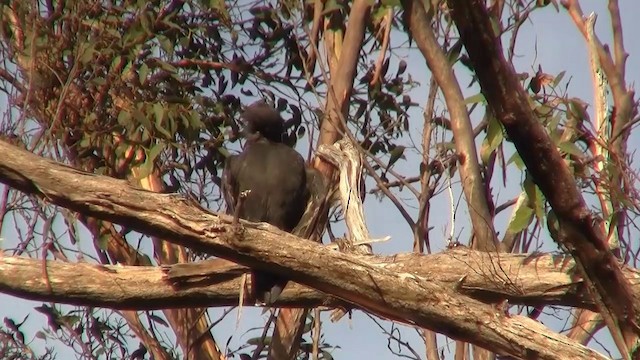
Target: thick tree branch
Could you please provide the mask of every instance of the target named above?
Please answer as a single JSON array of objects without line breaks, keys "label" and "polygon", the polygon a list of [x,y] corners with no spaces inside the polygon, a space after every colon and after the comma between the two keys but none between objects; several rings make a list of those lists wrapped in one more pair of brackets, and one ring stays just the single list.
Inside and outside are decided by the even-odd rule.
[{"label": "thick tree branch", "polygon": [[[451,13],[474,68],[484,95],[496,116],[504,126],[506,131],[535,182],[551,205],[558,218],[562,234],[560,240],[575,256],[578,266],[589,280],[589,289],[596,299],[600,311],[605,318],[613,317],[627,339],[636,338],[639,333],[640,298],[634,298],[628,281],[624,278],[617,260],[609,250],[604,235],[577,188],[575,181],[564,160],[543,127],[530,108],[527,95],[516,77],[514,69],[505,59],[500,41],[493,32],[489,15],[483,1],[450,0]],[[608,325],[612,332],[618,331],[616,324],[609,320]]]},{"label": "thick tree branch", "polygon": [[563,335],[552,332],[534,320],[519,315],[505,315],[503,311],[463,295],[454,287],[443,286],[424,277],[404,272],[396,272],[367,262],[367,256],[358,256],[329,250],[319,244],[273,229],[270,225],[241,222],[245,225],[239,232],[228,216],[216,216],[175,195],[155,193],[132,188],[124,181],[82,172],[40,157],[0,141],[0,180],[18,190],[38,196],[54,204],[98,218],[118,223],[151,236],[159,236],[184,246],[257,268],[285,275],[292,280],[331,294],[385,318],[396,320],[437,331],[453,338],[470,342],[493,350],[497,353],[522,358],[558,359],[605,358],[594,351],[571,341]]},{"label": "thick tree branch", "polygon": [[[17,257],[0,257],[0,292],[36,301],[48,301],[83,306],[93,306],[125,310],[146,310],[180,308],[231,306],[238,305],[242,274],[249,269],[224,260],[208,262],[208,277],[190,276],[191,281],[177,286],[166,277],[167,268],[148,266],[103,265],[83,263],[67,263],[59,261],[47,261],[47,278],[43,277],[42,260]],[[283,307],[296,306],[343,306],[344,302],[312,289],[291,282],[275,304]],[[245,306],[252,306],[256,303],[245,297]]]},{"label": "thick tree branch", "polygon": [[[43,277],[42,260],[7,256],[0,258],[0,292],[32,300],[121,309],[143,310],[207,306],[216,307],[237,305],[241,283],[241,275],[249,272],[249,268],[221,259],[213,259],[164,267],[108,265],[47,261],[47,279]],[[455,287],[460,293],[484,302],[492,302],[505,299],[512,305],[559,305],[590,309],[596,308],[582,293],[583,282],[575,278],[574,262],[570,258],[545,254],[530,256],[519,254],[502,254],[500,258],[464,248],[432,255],[400,254],[390,257],[371,256],[366,258],[369,263],[396,272],[410,273],[422,277],[429,277],[431,281],[446,287]],[[276,303],[276,307],[333,307],[346,305],[343,301],[299,284],[290,283]],[[640,296],[640,283],[634,280],[639,276],[635,269],[624,268],[625,276],[634,282],[634,293]],[[244,306],[252,306],[256,303],[245,297]]]}]

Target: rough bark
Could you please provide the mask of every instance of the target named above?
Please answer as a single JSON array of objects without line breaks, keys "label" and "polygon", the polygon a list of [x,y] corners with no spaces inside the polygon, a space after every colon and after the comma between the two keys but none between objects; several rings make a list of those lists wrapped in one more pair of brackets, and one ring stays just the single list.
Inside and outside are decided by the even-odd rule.
[{"label": "rough bark", "polygon": [[[238,304],[242,275],[249,272],[249,268],[221,259],[211,259],[193,263],[179,264],[164,267],[107,265],[47,261],[47,279],[43,277],[42,260],[7,256],[0,258],[0,292],[32,300],[121,309],[145,310],[184,307],[212,307],[233,306]],[[370,256],[364,258],[369,264],[382,267],[394,272],[408,273],[427,278],[441,286],[455,288],[457,292],[483,302],[506,300],[513,305],[557,305],[588,309],[595,309],[594,303],[584,296],[582,281],[576,278],[574,261],[565,257],[543,254],[532,256],[517,254],[506,254],[496,257],[472,250],[461,248],[433,255],[399,254],[390,257]],[[346,305],[344,301],[302,285],[291,282],[275,304],[278,307],[336,307]],[[635,269],[624,268],[625,277],[636,284],[633,288],[634,294],[640,296],[639,274]],[[261,235],[278,241],[278,235],[266,231]],[[244,306],[255,306],[253,299],[244,298]],[[287,257],[299,256],[294,248]]]},{"label": "rough bark", "polygon": [[[125,181],[86,173],[45,159],[0,141],[0,181],[16,189],[39,197],[54,204],[101,219],[121,224],[150,236],[158,236],[177,244],[243,264],[285,275],[294,281],[333,295],[380,316],[437,331],[455,339],[462,340],[490,349],[499,354],[523,358],[558,359],[605,358],[596,352],[570,340],[566,336],[552,332],[532,319],[517,315],[507,315],[501,310],[461,294],[456,287],[446,286],[433,282],[429,278],[405,272],[394,271],[368,262],[367,257],[331,251],[319,244],[284,233],[266,224],[252,224],[241,220],[242,227],[233,226],[231,217],[211,214],[193,203],[171,194],[159,194],[130,187]],[[266,228],[274,236],[264,236]]]}]

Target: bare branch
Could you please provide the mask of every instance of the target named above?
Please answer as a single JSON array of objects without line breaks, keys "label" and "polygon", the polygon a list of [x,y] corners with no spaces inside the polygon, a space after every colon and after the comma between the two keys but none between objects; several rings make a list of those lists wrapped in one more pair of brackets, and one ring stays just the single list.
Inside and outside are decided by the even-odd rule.
[{"label": "bare branch", "polygon": [[[347,241],[353,245],[354,242],[366,242],[370,240],[369,233],[364,217],[364,211],[359,192],[361,188],[362,160],[361,155],[357,150],[353,143],[348,139],[343,139],[330,146],[322,144],[318,150],[318,155],[340,169],[339,184],[339,188],[342,207],[349,234]],[[359,253],[366,254],[372,254],[371,244],[366,243],[358,246]]]}]

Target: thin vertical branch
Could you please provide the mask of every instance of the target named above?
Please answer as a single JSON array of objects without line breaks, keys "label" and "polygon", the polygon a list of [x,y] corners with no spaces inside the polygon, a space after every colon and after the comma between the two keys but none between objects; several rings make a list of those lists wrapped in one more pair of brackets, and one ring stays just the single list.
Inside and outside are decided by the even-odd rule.
[{"label": "thin vertical branch", "polygon": [[[420,174],[421,190],[419,198],[419,209],[417,219],[413,228],[414,234],[414,244],[413,251],[419,253],[424,253],[426,247],[427,252],[431,253],[429,237],[429,225],[430,201],[433,194],[433,190],[430,186],[431,172],[429,165],[429,154],[431,147],[432,128],[435,105],[435,101],[438,91],[438,85],[434,78],[430,78],[429,92],[425,109],[423,113],[424,120],[423,124],[422,143],[422,162],[420,168]],[[425,353],[427,360],[439,360],[437,336],[436,332],[422,328],[420,332],[424,340],[425,346]]]},{"label": "thin vertical branch", "polygon": [[422,137],[422,161],[420,169],[420,177],[421,189],[419,199],[419,207],[418,216],[415,223],[414,230],[414,252],[424,253],[426,245],[427,252],[431,253],[430,243],[428,239],[428,235],[430,200],[434,190],[430,188],[429,184],[431,176],[431,171],[429,165],[429,154],[431,146],[432,126],[432,119],[434,112],[436,96],[438,92],[438,85],[433,77],[430,81],[428,98],[424,113],[424,121]]},{"label": "thin vertical branch", "polygon": [[498,249],[492,217],[489,208],[477,155],[473,129],[467,110],[462,93],[450,63],[437,42],[432,30],[422,3],[410,0],[402,1],[405,12],[405,21],[410,31],[443,93],[451,118],[452,131],[454,135],[456,150],[460,165],[460,175],[463,189],[467,202],[475,238],[473,246],[477,249],[487,251],[494,251]]},{"label": "thin vertical branch", "polygon": [[612,23],[613,43],[615,66],[617,73],[621,79],[625,80],[625,67],[627,56],[624,46],[622,26],[619,7],[617,0],[609,0],[608,6]]}]

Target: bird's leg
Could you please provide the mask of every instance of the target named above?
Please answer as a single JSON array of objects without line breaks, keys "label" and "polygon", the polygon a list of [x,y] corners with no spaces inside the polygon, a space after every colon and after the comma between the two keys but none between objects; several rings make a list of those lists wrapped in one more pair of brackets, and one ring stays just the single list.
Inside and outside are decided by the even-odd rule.
[{"label": "bird's leg", "polygon": [[232,226],[235,232],[237,233],[241,231],[241,226],[239,222],[239,217],[244,201],[249,194],[250,194],[251,190],[245,190],[240,192],[236,202],[234,211],[233,216]]}]

